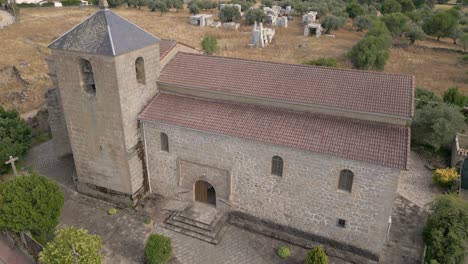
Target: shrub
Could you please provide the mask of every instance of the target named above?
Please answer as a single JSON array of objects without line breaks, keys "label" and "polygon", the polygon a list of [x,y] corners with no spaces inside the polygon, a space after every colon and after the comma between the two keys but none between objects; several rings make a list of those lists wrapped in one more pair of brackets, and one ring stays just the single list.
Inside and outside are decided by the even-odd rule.
[{"label": "shrub", "polygon": [[457,264],[462,263],[461,261],[465,253],[464,246],[467,242],[468,232],[467,225],[468,227],[468,203],[460,199],[454,195],[444,195],[436,198],[432,204],[432,213],[429,217],[423,232],[424,240],[427,246],[425,261],[427,263],[450,263]]},{"label": "shrub", "polygon": [[150,264],[164,264],[168,262],[170,258],[172,253],[172,249],[171,242],[170,238],[157,234],[152,234],[148,239],[145,246],[144,252],[146,260]]},{"label": "shrub", "polygon": [[304,264],[328,264],[328,259],[325,253],[321,247],[319,246],[318,246],[313,249],[309,251],[306,257]]},{"label": "shrub", "polygon": [[24,154],[30,147],[32,138],[31,131],[29,127],[20,117],[16,110],[7,111],[0,107],[0,174],[6,173],[10,170],[11,166],[4,163],[8,160],[9,156],[20,156]]},{"label": "shrub", "polygon": [[255,20],[257,22],[262,22],[265,18],[266,17],[263,11],[264,10],[256,9],[250,9],[246,12],[246,16],[245,14],[247,24],[250,25],[254,24]]},{"label": "shrub", "polygon": [[278,252],[277,253],[280,258],[285,259],[291,256],[291,254],[289,248],[285,247],[286,246],[281,246],[278,250]]},{"label": "shrub", "polygon": [[355,17],[363,15],[365,12],[364,8],[355,0],[352,0],[346,7],[346,12],[348,13],[349,17],[354,19]]},{"label": "shrub", "polygon": [[373,21],[372,20],[369,16],[357,16],[353,21],[353,27],[354,25],[357,29],[357,31],[361,32],[366,29],[369,29],[372,25]]},{"label": "shrub", "polygon": [[336,59],[334,58],[328,58],[324,57],[326,58],[321,58],[314,60],[309,60],[304,62],[303,64],[308,65],[324,66],[329,67],[336,67],[337,65]]},{"label": "shrub", "polygon": [[372,69],[383,70],[387,60],[389,56],[389,42],[388,37],[384,36],[367,36],[358,42],[347,55],[352,61],[357,68],[362,69]]},{"label": "shrub", "polygon": [[114,208],[110,208],[107,213],[109,214],[107,215],[115,215],[117,212],[118,211]]},{"label": "shrub", "polygon": [[468,96],[463,95],[458,89],[457,87],[450,87],[443,95],[443,101],[446,103],[463,107],[468,105]]},{"label": "shrub", "polygon": [[[97,235],[90,235],[86,229],[78,229],[74,227],[68,227],[56,231],[54,240],[48,243],[39,255],[40,262],[44,264],[64,264],[85,263],[94,264],[103,263],[104,256],[100,252],[102,247],[101,238]],[[75,263],[75,257],[73,253],[73,248],[75,249],[77,261]]]},{"label": "shrub", "polygon": [[461,55],[459,58],[459,60],[463,63],[468,63],[468,54],[463,54],[465,55]]},{"label": "shrub", "polygon": [[213,36],[205,36],[202,41],[201,44],[202,48],[208,55],[212,55],[213,54],[218,50],[218,46],[217,39]]},{"label": "shrub", "polygon": [[456,133],[461,131],[464,127],[465,119],[459,108],[455,106],[444,104],[446,103],[441,103],[437,104],[428,104],[415,111],[415,116],[412,125],[412,141],[416,144],[430,146],[436,151],[437,151],[441,148],[450,146]]},{"label": "shrub", "polygon": [[65,6],[77,6],[81,4],[81,1],[79,0],[61,0],[62,5]]},{"label": "shrub", "polygon": [[17,231],[30,231],[39,242],[44,243],[57,224],[64,201],[63,193],[58,185],[51,180],[43,176],[34,173],[29,176],[19,176],[10,181],[0,182],[0,229],[5,228]]},{"label": "shrub", "polygon": [[240,19],[241,17],[239,10],[236,7],[232,6],[227,6],[220,10],[219,17],[221,21],[226,22],[230,22],[235,21]]},{"label": "shrub", "polygon": [[433,105],[438,103],[442,101],[443,100],[432,91],[427,89],[421,88],[416,88],[415,93],[415,99],[416,97],[415,104],[415,109],[419,109],[426,105],[430,104]]},{"label": "shrub", "polygon": [[189,10],[190,14],[196,15],[200,13],[200,9],[196,4],[192,4],[191,6],[190,4]]},{"label": "shrub", "polygon": [[460,176],[457,171],[453,168],[446,168],[444,169],[438,169],[433,173],[432,178],[435,183],[440,187],[445,188],[450,188],[455,180],[459,178]]}]

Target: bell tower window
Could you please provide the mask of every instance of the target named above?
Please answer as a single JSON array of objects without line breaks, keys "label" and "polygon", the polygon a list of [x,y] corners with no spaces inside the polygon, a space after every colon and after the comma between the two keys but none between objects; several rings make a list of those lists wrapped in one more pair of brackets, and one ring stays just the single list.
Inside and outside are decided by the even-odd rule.
[{"label": "bell tower window", "polygon": [[142,57],[138,57],[135,62],[136,78],[138,83],[141,84],[146,84],[145,71],[144,63],[144,59]]},{"label": "bell tower window", "polygon": [[81,60],[81,67],[82,75],[84,86],[85,91],[90,94],[95,95],[96,93],[96,87],[95,83],[93,70],[91,64],[88,60],[82,59]]}]

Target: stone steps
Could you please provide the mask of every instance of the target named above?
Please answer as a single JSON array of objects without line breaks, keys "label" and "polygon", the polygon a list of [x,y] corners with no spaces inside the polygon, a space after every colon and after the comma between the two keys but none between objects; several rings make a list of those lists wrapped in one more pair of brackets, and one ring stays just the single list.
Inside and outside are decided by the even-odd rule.
[{"label": "stone steps", "polygon": [[223,213],[219,212],[213,219],[209,225],[205,223],[192,219],[182,216],[182,212],[172,212],[166,220],[164,226],[166,228],[170,230],[184,234],[215,245],[219,243],[222,236],[226,230],[225,225],[226,217]]}]

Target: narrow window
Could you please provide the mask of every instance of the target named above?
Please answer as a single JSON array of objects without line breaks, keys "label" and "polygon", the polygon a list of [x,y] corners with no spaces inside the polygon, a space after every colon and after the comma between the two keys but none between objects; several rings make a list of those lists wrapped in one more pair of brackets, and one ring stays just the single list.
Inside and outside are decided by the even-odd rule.
[{"label": "narrow window", "polygon": [[141,84],[146,84],[145,72],[144,61],[142,57],[138,57],[135,62],[135,66],[137,82]]},{"label": "narrow window", "polygon": [[93,70],[91,64],[88,60],[82,59],[81,60],[81,67],[82,75],[84,86],[85,91],[90,94],[95,95],[96,93],[96,87],[95,83]]},{"label": "narrow window", "polygon": [[337,225],[338,227],[345,228],[346,226],[346,220],[342,219],[338,219],[337,221]]},{"label": "narrow window", "polygon": [[283,160],[282,158],[278,156],[274,156],[272,159],[272,172],[271,172],[273,175],[282,176],[283,172]]},{"label": "narrow window", "polygon": [[166,151],[168,152],[169,150],[169,145],[168,138],[167,134],[163,133],[160,134],[161,138],[161,150]]},{"label": "narrow window", "polygon": [[340,172],[338,188],[346,191],[351,192],[353,182],[353,178],[354,176],[352,171],[345,169]]}]

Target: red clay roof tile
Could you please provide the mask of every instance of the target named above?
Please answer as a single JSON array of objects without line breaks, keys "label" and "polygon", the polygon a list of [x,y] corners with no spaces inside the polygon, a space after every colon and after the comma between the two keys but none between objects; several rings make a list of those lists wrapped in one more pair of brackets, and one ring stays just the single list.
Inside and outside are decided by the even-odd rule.
[{"label": "red clay roof tile", "polygon": [[409,152],[410,129],[405,127],[365,121],[327,116],[305,112],[299,112],[253,105],[209,100],[163,93],[161,93],[151,102],[139,116],[141,120],[150,121],[174,125],[193,129],[286,146],[314,152],[396,168],[405,169]]},{"label": "red clay roof tile", "polygon": [[232,58],[200,55],[179,52],[162,70],[159,82],[169,84],[192,87],[197,89],[223,92],[247,96],[260,97],[288,102],[318,105],[357,111],[371,112],[403,117],[413,117],[413,100],[414,80],[413,76],[354,70],[256,61]]}]

